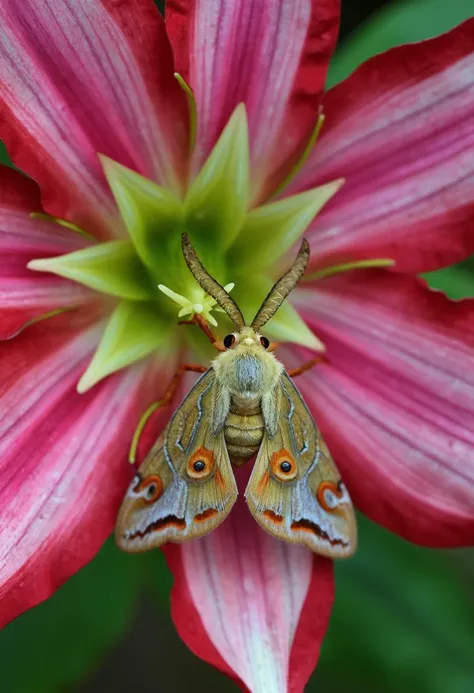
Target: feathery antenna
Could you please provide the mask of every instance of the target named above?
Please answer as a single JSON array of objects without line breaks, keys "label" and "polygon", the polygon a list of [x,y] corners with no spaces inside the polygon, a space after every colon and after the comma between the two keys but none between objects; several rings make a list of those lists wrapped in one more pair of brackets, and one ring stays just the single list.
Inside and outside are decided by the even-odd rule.
[{"label": "feathery antenna", "polygon": [[235,302],[227,292],[206,270],[199,259],[191,243],[187,234],[183,232],[182,237],[182,247],[184,258],[189,269],[198,283],[205,292],[214,298],[218,305],[223,309],[234,324],[240,331],[245,325],[245,320],[240,310]]},{"label": "feathery antenna", "polygon": [[310,250],[307,240],[303,239],[300,249],[294,262],[290,269],[276,282],[263,302],[250,326],[257,331],[265,325],[276,312],[288,295],[295,287],[305,270],[309,260]]}]

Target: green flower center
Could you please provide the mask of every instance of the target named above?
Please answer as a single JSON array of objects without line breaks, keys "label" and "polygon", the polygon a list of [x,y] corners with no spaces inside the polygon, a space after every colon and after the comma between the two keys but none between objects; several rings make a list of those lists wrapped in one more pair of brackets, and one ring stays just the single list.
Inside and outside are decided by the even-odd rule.
[{"label": "green flower center", "polygon": [[[200,312],[211,324],[216,324],[214,303],[195,282],[184,261],[181,250],[181,233],[186,231],[207,270],[223,285],[232,282],[235,286],[233,295],[245,315],[253,315],[273,283],[275,265],[297,241],[326,202],[339,190],[344,181],[338,180],[308,191],[250,209],[250,183],[248,129],[245,108],[241,104],[235,111],[202,169],[189,186],[184,199],[179,199],[169,191],[131,170],[104,156],[99,157],[128,234],[124,239],[92,244],[85,249],[53,258],[35,260],[29,263],[30,269],[51,272],[83,284],[109,297],[108,302],[112,307],[103,335],[92,361],[78,384],[78,391],[84,392],[107,375],[151,354],[174,351],[180,342],[187,340],[194,349],[203,347],[199,331],[179,325],[179,320]],[[291,341],[316,349],[322,345],[287,301],[268,325],[268,335],[276,341]],[[227,318],[223,316],[224,328],[228,331]],[[377,261],[386,265],[392,261]]]}]

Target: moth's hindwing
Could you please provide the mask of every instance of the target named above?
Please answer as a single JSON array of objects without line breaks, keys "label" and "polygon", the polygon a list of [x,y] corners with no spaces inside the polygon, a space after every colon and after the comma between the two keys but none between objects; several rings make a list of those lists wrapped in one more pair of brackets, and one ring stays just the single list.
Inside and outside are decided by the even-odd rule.
[{"label": "moth's hindwing", "polygon": [[275,405],[279,411],[277,432],[271,437],[266,430],[246,491],[246,496],[250,511],[259,524],[277,538],[296,543],[304,544],[317,553],[333,558],[350,556],[356,549],[356,522],[353,508],[348,492],[341,480],[336,467],[307,407],[293,382],[287,373],[283,373],[275,395]]},{"label": "moth's hindwing", "polygon": [[213,413],[215,409],[216,383],[213,369],[209,369],[197,382],[175,413],[167,427],[146,457],[129,487],[118,516],[116,531],[116,540],[120,548],[130,552],[143,551],[169,542],[180,542],[204,535],[219,525],[228,514],[237,497],[237,489],[225,443],[223,429],[216,434],[212,432]]}]

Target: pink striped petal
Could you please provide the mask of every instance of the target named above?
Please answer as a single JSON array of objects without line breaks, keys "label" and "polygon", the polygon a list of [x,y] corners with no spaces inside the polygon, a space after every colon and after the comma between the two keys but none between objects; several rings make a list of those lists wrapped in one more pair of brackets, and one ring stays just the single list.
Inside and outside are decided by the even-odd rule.
[{"label": "pink striped petal", "polygon": [[321,139],[291,191],[300,190],[342,177],[346,179],[345,185],[317,218],[312,227],[310,237],[314,252],[314,263],[327,264],[336,260],[366,257],[390,257],[396,260],[396,269],[416,273],[435,269],[455,262],[474,252],[474,202],[474,19],[466,22],[449,33],[429,41],[393,49],[368,61],[349,78],[326,95],[324,106],[326,121]]},{"label": "pink striped petal", "polygon": [[175,582],[172,597],[172,615],[179,634],[193,652],[243,684],[244,688],[254,693],[300,693],[317,663],[320,646],[327,627],[333,599],[332,562],[315,555],[303,548],[277,541],[261,529],[249,514],[244,501],[241,497],[231,514],[223,524],[206,537],[180,546],[170,544],[165,551]]},{"label": "pink striped petal", "polygon": [[0,103],[0,134],[16,164],[40,182],[47,211],[104,234],[104,223],[112,235],[119,232],[115,207],[97,156],[99,152],[160,182],[179,188],[179,168],[187,143],[187,118],[185,99],[173,76],[172,56],[167,39],[163,21],[151,0],[81,0],[6,0],[0,6],[0,80],[2,84]]},{"label": "pink striped petal", "polygon": [[12,169],[0,166],[0,340],[11,337],[28,322],[58,308],[72,305],[92,299],[94,294],[83,287],[55,276],[33,272],[26,268],[27,262],[36,257],[46,257],[71,252],[88,244],[85,238],[52,223],[31,218],[30,212],[41,210],[38,187],[35,183]]},{"label": "pink striped petal", "polygon": [[90,319],[79,315],[73,320],[67,314],[35,326],[0,347],[0,504],[2,521],[0,525],[0,625],[48,597],[69,577],[92,558],[112,529],[121,497],[130,479],[131,469],[127,462],[128,445],[140,414],[150,401],[150,390],[156,377],[143,367],[128,369],[105,380],[85,395],[78,395],[75,387],[99,338],[100,326],[90,324]]},{"label": "pink striped petal", "polygon": [[339,275],[297,293],[295,300],[307,322],[326,345],[329,365],[319,365],[298,383],[332,452],[356,505],[372,519],[415,543],[443,547],[473,544],[474,526],[474,300],[451,302],[442,294],[430,291],[415,279],[381,270]]},{"label": "pink striped petal", "polygon": [[327,67],[337,36],[339,20],[339,0],[252,0],[242,3],[219,0],[171,0],[167,5],[167,26],[174,49],[178,71],[187,76],[194,91],[198,109],[197,166],[203,163],[237,104],[244,102],[248,112],[253,175],[259,180],[276,166],[274,152],[278,141],[278,158],[280,163],[298,148],[314,124],[320,95],[323,88]]}]

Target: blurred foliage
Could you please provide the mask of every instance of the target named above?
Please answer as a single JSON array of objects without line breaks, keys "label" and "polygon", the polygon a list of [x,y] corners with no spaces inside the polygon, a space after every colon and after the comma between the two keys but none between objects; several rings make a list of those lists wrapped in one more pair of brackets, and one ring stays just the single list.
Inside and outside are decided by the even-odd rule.
[{"label": "blurred foliage", "polygon": [[3,143],[0,141],[0,164],[4,164],[11,165],[10,159],[9,158],[5,147]]},{"label": "blurred foliage", "polygon": [[[336,600],[329,631],[323,646],[320,663],[309,690],[331,693],[347,690],[362,690],[366,693],[394,693],[414,691],[421,693],[468,693],[473,690],[474,674],[474,613],[472,597],[454,561],[449,561],[450,553],[421,548],[410,544],[359,516],[358,520],[360,537],[358,553],[349,561],[336,563]],[[474,564],[474,552],[458,551],[465,559]]]},{"label": "blurred foliage", "polygon": [[474,258],[470,258],[454,266],[445,268],[441,270],[424,275],[430,286],[443,292],[452,299],[456,300],[467,297],[474,297]]},{"label": "blurred foliage", "polygon": [[108,543],[94,560],[56,592],[52,598],[21,616],[0,632],[0,690],[5,693],[50,693],[59,689],[63,684],[80,679],[90,668],[96,665],[105,652],[119,640],[129,622],[135,606],[143,569],[143,561],[133,561],[130,556],[120,553],[112,543]]},{"label": "blurred foliage", "polygon": [[474,0],[405,0],[400,2],[391,2],[375,13],[352,33],[349,39],[340,46],[331,63],[328,79],[329,86],[337,83],[346,78],[353,70],[370,57],[398,45],[427,39],[449,30],[474,14]]},{"label": "blurred foliage", "polygon": [[[470,551],[438,552],[413,546],[360,517],[360,547],[353,560],[336,563],[336,603],[329,632],[323,646],[320,664],[307,689],[316,693],[339,693],[345,691],[371,693],[468,693],[474,690],[474,611],[473,606],[474,553]],[[24,614],[0,633],[1,692],[9,693],[89,693],[106,690],[151,692],[161,690],[204,690],[208,693],[237,691],[235,685],[196,660],[174,634],[167,611],[171,580],[159,551],[145,556],[124,556],[109,541],[94,561],[75,576],[47,602]],[[474,14],[474,0],[415,0],[411,2],[391,2],[365,22],[338,50],[329,75],[331,85],[342,80],[366,58],[395,45],[436,35]],[[427,275],[430,285],[455,298],[474,295],[474,260],[468,260],[459,265]],[[0,146],[0,161],[8,161]]]}]

